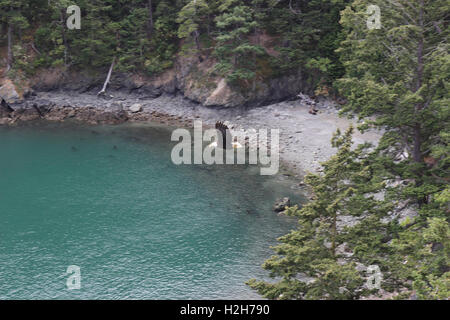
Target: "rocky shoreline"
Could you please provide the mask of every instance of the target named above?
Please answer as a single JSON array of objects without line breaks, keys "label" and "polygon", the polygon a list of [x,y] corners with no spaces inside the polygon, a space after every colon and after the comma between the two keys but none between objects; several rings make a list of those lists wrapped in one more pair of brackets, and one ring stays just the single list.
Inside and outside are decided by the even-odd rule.
[{"label": "rocky shoreline", "polygon": [[[308,113],[309,106],[301,100],[286,101],[262,107],[250,108],[246,107],[224,108],[216,108],[206,107],[185,98],[181,95],[172,95],[164,94],[156,98],[119,92],[110,92],[106,97],[99,97],[94,94],[59,91],[34,93],[19,103],[9,104],[10,108],[4,106],[0,108],[0,125],[15,125],[29,121],[43,120],[60,122],[65,121],[78,121],[92,125],[107,124],[119,124],[127,122],[148,122],[157,123],[173,127],[192,127],[194,120],[202,120],[204,125],[208,127],[214,125],[216,121],[226,121],[236,128],[247,130],[251,128],[257,130],[261,128],[272,129],[280,129],[280,157],[283,173],[300,178],[307,172],[315,172],[320,171],[320,162],[324,161],[330,157],[334,152],[330,145],[330,140],[337,127],[343,130],[350,125],[351,121],[347,119],[339,117],[335,103],[324,99],[317,104],[318,113],[315,115]],[[382,133],[372,131],[364,134],[356,133],[354,138],[356,143],[370,142],[376,143]]]}]

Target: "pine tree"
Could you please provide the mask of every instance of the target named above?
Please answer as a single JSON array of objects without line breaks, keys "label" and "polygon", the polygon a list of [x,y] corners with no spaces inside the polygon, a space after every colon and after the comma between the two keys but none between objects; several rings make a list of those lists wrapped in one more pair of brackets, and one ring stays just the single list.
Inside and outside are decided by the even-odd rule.
[{"label": "pine tree", "polygon": [[255,57],[266,53],[261,46],[250,43],[248,37],[253,30],[257,27],[257,22],[254,20],[252,8],[244,5],[226,7],[226,2],[219,8],[224,12],[216,18],[216,25],[219,31],[216,38],[217,42],[215,49],[215,55],[219,58],[219,63],[216,70],[225,75],[230,83],[235,83],[241,80],[246,81],[253,79],[255,75],[256,64]]},{"label": "pine tree", "polygon": [[173,66],[174,60],[178,47],[178,25],[176,21],[180,9],[177,5],[178,1],[172,0],[164,0],[156,2],[156,8],[153,15],[154,24],[153,25],[153,30],[150,42],[150,46],[146,56],[145,65],[145,70],[151,74],[158,73]]},{"label": "pine tree", "polygon": [[[369,292],[364,287],[364,276],[356,269],[357,263],[373,264],[376,260],[376,251],[385,246],[383,231],[389,226],[378,223],[385,216],[390,208],[384,201],[374,199],[373,195],[383,187],[382,181],[373,173],[368,145],[362,145],[352,150],[352,127],[343,135],[338,131],[332,140],[333,147],[338,148],[337,153],[323,164],[323,174],[309,174],[305,180],[312,189],[315,198],[300,210],[296,207],[287,209],[286,214],[299,217],[299,228],[278,240],[282,243],[274,248],[277,254],[265,262],[263,267],[269,270],[272,277],[283,277],[278,283],[251,280],[248,284],[267,298],[276,299],[355,299]],[[344,216],[363,221],[353,227],[343,227],[338,221]]]},{"label": "pine tree", "polygon": [[206,18],[209,12],[209,8],[207,2],[204,0],[191,0],[179,11],[177,21],[180,25],[178,31],[178,37],[183,38],[192,37],[194,40],[198,56],[200,62],[202,62],[201,53],[200,36],[202,32],[202,28],[201,27],[202,23]]},{"label": "pine tree", "polygon": [[[346,75],[336,83],[349,102],[343,108],[344,113],[353,112],[366,121],[359,127],[364,130],[371,126],[380,127],[386,131],[376,151],[380,163],[392,176],[409,183],[388,189],[389,196],[395,204],[399,199],[408,206],[415,208],[417,216],[404,223],[399,223],[394,234],[389,235],[392,239],[391,254],[387,259],[389,275],[397,289],[403,286],[410,295],[413,289],[420,290],[420,298],[442,297],[442,286],[449,286],[445,239],[449,224],[448,204],[444,205],[439,201],[448,188],[449,149],[448,144],[449,130],[449,103],[448,76],[450,72],[450,60],[448,40],[449,28],[445,23],[449,7],[448,1],[429,1],[423,0],[369,1],[357,0],[343,11],[341,21],[347,36],[339,51],[346,69]],[[368,29],[367,24],[367,6],[377,4],[381,10],[381,29]],[[445,248],[437,251],[430,250],[430,245]],[[435,234],[435,244],[430,243],[430,234]],[[434,281],[440,282],[440,289],[435,291]]]},{"label": "pine tree", "polygon": [[286,0],[282,1],[268,1],[271,5],[267,19],[264,19],[264,29],[279,39],[276,49],[281,55],[272,58],[272,64],[277,72],[276,75],[282,75],[296,73],[300,76],[305,77],[309,88],[305,87],[304,90],[309,91],[318,85],[331,86],[333,80],[343,75],[344,70],[335,51],[339,46],[342,36],[342,30],[338,22],[340,17],[339,13],[351,0],[302,1],[294,0]]},{"label": "pine tree", "polygon": [[[354,10],[350,7],[343,11],[342,22],[347,32],[347,37],[340,50],[347,72],[346,76],[339,81],[340,88],[349,100],[344,110],[356,112],[362,117],[376,115],[376,120],[366,122],[391,129],[386,139],[397,139],[396,148],[402,151],[406,149],[410,159],[418,166],[422,165],[425,157],[429,154],[433,139],[448,125],[448,76],[450,69],[447,38],[449,29],[444,24],[447,11],[441,9],[449,6],[446,0],[430,1],[425,0],[405,1],[370,1],[358,0],[353,3]],[[371,4],[377,4],[381,8],[382,20],[382,28],[370,30],[366,24],[366,7]],[[424,172],[420,168],[416,168],[417,176]]]},{"label": "pine tree", "polygon": [[[14,36],[18,35],[20,41],[22,30],[26,29],[29,25],[28,21],[23,13],[26,12],[28,5],[27,1],[19,0],[0,0],[0,22],[6,27],[7,31],[7,53],[5,74],[9,72],[13,66],[14,60]],[[20,45],[19,44],[17,50],[21,50]]]}]

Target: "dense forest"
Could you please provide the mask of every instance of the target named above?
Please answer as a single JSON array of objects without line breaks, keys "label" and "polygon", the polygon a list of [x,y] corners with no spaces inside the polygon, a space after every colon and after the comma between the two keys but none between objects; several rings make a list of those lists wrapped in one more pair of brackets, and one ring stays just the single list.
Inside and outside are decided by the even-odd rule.
[{"label": "dense forest", "polygon": [[[276,280],[269,283],[253,279],[247,283],[265,297],[273,299],[358,299],[379,294],[385,297],[431,299],[448,299],[450,295],[450,200],[449,177],[450,151],[449,96],[450,58],[448,45],[450,0],[121,0],[0,0],[0,48],[2,73],[10,78],[27,77],[47,68],[61,68],[68,72],[75,70],[93,70],[105,75],[112,65],[119,72],[157,75],[173,67],[176,56],[191,55],[200,62],[210,58],[214,63],[214,72],[235,87],[250,85],[256,80],[301,72],[308,75],[307,79],[316,94],[343,99],[342,114],[360,119],[358,130],[383,129],[385,133],[378,146],[352,145],[353,127],[346,132],[337,132],[331,142],[338,152],[323,165],[323,173],[306,176],[314,196],[303,208],[287,208],[286,213],[299,219],[298,229],[280,238],[275,255],[263,264]],[[81,30],[67,28],[66,22],[70,15],[66,10],[71,4],[81,7]],[[382,275],[381,289],[366,287],[367,267],[377,265]],[[369,5],[378,5],[381,15],[381,28],[367,28]],[[339,223],[342,216],[353,216],[359,223],[342,227]],[[406,218],[400,214],[406,210],[412,213]]]},{"label": "dense forest", "polygon": [[[349,1],[289,1],[263,0],[241,1],[237,0],[215,1],[196,0],[192,1],[170,0],[119,0],[89,1],[45,0],[23,1],[1,0],[0,5],[3,44],[8,44],[7,64],[30,74],[43,67],[55,67],[93,69],[97,70],[108,68],[114,59],[116,70],[127,72],[142,72],[150,75],[160,73],[173,66],[175,53],[195,54],[200,61],[208,57],[216,60],[215,72],[226,77],[229,81],[250,80],[268,72],[273,76],[288,73],[300,67],[307,69],[313,83],[330,84],[345,71],[335,51],[344,35],[339,24],[339,13]],[[65,26],[69,15],[65,9],[74,3],[81,8],[81,29],[70,30]],[[262,38],[267,36],[274,40],[269,44],[280,54],[270,55],[261,47]]]}]

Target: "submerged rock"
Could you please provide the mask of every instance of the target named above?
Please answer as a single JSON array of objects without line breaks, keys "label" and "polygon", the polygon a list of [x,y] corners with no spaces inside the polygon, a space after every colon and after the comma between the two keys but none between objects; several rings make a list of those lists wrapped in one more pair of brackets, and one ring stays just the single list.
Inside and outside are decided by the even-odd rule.
[{"label": "submerged rock", "polygon": [[281,212],[285,210],[287,208],[285,207],[290,207],[291,205],[290,199],[287,197],[283,197],[285,198],[278,199],[275,203],[273,207],[273,210],[276,212]]}]

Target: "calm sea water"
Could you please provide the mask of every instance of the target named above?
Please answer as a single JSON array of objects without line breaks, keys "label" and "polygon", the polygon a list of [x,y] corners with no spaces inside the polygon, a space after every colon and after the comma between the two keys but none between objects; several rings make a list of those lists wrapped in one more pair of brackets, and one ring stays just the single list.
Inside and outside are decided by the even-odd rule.
[{"label": "calm sea water", "polygon": [[[260,266],[273,252],[268,248],[276,243],[276,238],[296,227],[294,220],[271,213],[271,207],[277,197],[288,195],[298,200],[300,196],[291,192],[288,183],[280,182],[277,177],[261,177],[257,168],[241,166],[174,166],[170,159],[170,131],[161,127],[126,126],[112,127],[80,127],[47,124],[16,128],[0,128],[0,299],[250,299],[259,297],[243,283],[253,277],[262,278],[268,275]],[[67,290],[66,281],[69,276],[66,271],[71,264],[81,268],[81,290]]]}]

